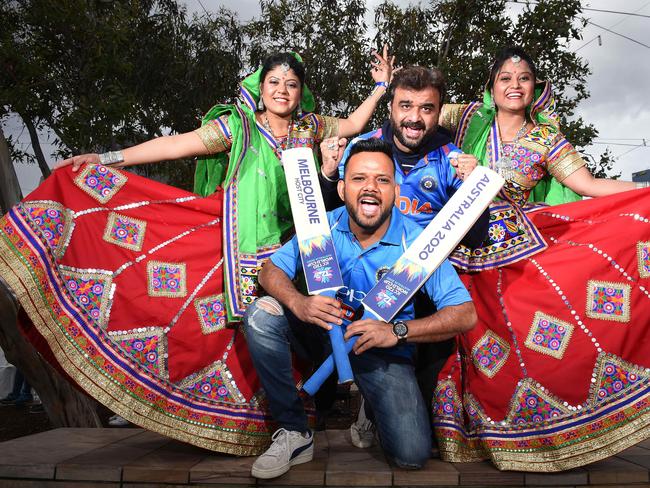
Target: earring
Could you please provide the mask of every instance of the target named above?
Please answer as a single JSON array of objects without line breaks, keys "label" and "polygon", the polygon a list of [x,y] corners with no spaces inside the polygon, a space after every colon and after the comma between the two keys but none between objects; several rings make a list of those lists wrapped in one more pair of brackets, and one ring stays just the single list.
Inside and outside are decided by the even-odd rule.
[{"label": "earring", "polygon": [[301,102],[299,102],[297,107],[297,111],[296,112],[298,116],[302,116],[303,112],[302,109]]},{"label": "earring", "polygon": [[260,98],[258,102],[257,107],[259,111],[264,111],[265,109],[264,103],[262,98],[260,94]]}]

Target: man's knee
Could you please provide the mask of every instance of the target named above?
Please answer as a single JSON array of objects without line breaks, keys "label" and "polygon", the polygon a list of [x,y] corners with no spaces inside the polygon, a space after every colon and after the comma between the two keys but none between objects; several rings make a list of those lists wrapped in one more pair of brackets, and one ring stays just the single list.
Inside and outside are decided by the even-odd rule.
[{"label": "man's knee", "polygon": [[244,324],[247,329],[251,329],[260,332],[266,328],[265,324],[284,315],[284,311],[282,306],[275,298],[268,296],[259,298],[249,305],[245,312],[243,320]]},{"label": "man's knee", "polygon": [[409,444],[396,448],[395,452],[389,453],[389,456],[396,465],[403,469],[418,469],[422,468],[431,455],[431,443],[430,439],[415,439],[411,436]]},{"label": "man's knee", "polygon": [[257,299],[254,303],[257,307],[265,311],[271,315],[280,316],[284,314],[283,308],[279,301],[274,298],[270,296],[264,296]]},{"label": "man's knee", "polygon": [[265,343],[281,338],[283,342],[286,342],[289,329],[288,323],[282,306],[275,298],[268,296],[264,296],[254,301],[247,309],[244,315],[243,321],[244,325],[244,332],[249,343]]}]

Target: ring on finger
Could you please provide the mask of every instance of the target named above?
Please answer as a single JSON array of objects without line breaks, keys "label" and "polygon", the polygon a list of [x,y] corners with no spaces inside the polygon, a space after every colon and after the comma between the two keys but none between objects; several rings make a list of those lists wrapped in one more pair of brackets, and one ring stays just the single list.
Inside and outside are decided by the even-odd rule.
[{"label": "ring on finger", "polygon": [[329,143],[327,146],[327,149],[331,150],[335,150],[337,146],[337,145],[333,143]]}]

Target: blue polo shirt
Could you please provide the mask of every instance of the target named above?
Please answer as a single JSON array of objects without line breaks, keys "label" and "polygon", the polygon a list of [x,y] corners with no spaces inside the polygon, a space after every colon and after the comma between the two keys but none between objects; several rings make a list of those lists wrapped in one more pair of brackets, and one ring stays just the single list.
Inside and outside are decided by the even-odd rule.
[{"label": "blue polo shirt", "polygon": [[[379,241],[363,250],[349,226],[349,216],[345,207],[341,207],[327,214],[343,280],[345,285],[339,294],[345,306],[354,310],[358,308],[366,294],[390,268],[422,231],[421,227],[402,215],[397,208],[393,207],[389,226],[385,234]],[[437,310],[471,301],[469,294],[450,263],[446,259],[429,278],[421,288],[431,299]],[[303,270],[297,240],[295,236],[271,256],[270,260],[292,280]],[[413,343],[401,346],[382,350],[394,354],[412,356]],[[414,318],[414,308],[411,300],[399,313],[395,319],[409,320]]]},{"label": "blue polo shirt", "polygon": [[[423,228],[433,219],[460,186],[463,182],[456,175],[449,159],[451,153],[463,153],[454,145],[449,143],[431,151],[421,158],[406,175],[394,156],[396,172],[395,176],[396,182],[399,186],[399,195],[396,200],[395,205],[403,214],[408,215]],[[344,176],[344,166],[349,156],[349,151],[358,140],[373,138],[385,139],[382,128],[359,136],[351,141],[348,145],[339,164],[339,176],[342,180]]]}]

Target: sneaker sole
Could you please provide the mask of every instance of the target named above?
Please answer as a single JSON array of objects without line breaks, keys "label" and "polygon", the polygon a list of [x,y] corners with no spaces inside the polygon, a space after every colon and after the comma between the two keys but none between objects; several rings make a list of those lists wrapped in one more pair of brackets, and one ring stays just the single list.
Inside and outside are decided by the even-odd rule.
[{"label": "sneaker sole", "polygon": [[313,446],[312,448],[300,454],[294,458],[286,465],[284,465],[272,470],[260,470],[253,467],[251,471],[252,476],[259,479],[270,479],[278,477],[289,471],[292,466],[309,462],[313,460]]}]

